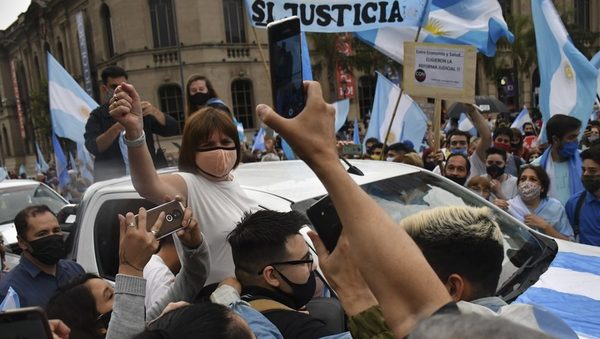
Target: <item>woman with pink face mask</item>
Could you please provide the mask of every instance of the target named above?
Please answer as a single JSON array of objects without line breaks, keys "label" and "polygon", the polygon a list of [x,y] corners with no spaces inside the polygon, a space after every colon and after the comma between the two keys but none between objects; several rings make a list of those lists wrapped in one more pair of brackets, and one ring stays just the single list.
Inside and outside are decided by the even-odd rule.
[{"label": "woman with pink face mask", "polygon": [[240,143],[237,128],[228,114],[215,107],[204,107],[188,118],[185,124],[179,156],[179,172],[161,175],[157,174],[144,140],[142,114],[139,95],[131,84],[122,83],[116,90],[109,107],[111,115],[125,127],[125,142],[128,148],[130,169],[133,185],[140,195],[157,204],[181,195],[185,206],[189,205],[200,223],[209,248],[211,258],[210,271],[206,284],[215,283],[234,275],[234,266],[229,245],[225,238],[246,212],[255,210],[259,207],[256,202],[249,198],[235,181],[232,172],[241,160]]}]

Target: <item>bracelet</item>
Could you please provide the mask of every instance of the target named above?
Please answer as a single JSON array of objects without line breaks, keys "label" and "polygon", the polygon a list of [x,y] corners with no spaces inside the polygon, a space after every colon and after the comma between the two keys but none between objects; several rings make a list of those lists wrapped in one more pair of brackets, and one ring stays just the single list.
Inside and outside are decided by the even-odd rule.
[{"label": "bracelet", "polygon": [[126,135],[126,131],[123,135],[123,140],[125,144],[128,148],[136,148],[142,146],[145,142],[146,138],[145,137],[145,133],[143,130],[142,133],[137,139],[131,140],[127,139]]},{"label": "bracelet", "polygon": [[143,268],[141,269],[135,266],[130,263],[129,262],[126,258],[124,258],[120,260],[120,265],[125,265],[130,267],[136,270],[136,271],[143,272]]}]

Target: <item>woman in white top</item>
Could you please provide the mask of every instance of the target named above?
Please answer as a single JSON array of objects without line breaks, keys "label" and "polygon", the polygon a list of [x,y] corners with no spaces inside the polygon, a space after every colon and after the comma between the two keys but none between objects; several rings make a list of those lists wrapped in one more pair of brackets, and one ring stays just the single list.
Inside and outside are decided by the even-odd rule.
[{"label": "woman in white top", "polygon": [[157,175],[151,156],[144,141],[142,112],[140,104],[140,97],[132,85],[123,83],[116,90],[109,107],[111,115],[125,127],[125,141],[127,145],[133,185],[140,195],[157,204],[180,195],[185,204],[190,206],[202,227],[209,248],[211,259],[210,271],[206,284],[216,283],[234,274],[234,266],[231,253],[226,237],[245,213],[257,209],[257,204],[249,198],[235,181],[231,172],[239,164],[241,157],[240,144],[237,128],[228,114],[214,107],[206,107],[191,115],[185,124],[179,156],[179,173]]}]

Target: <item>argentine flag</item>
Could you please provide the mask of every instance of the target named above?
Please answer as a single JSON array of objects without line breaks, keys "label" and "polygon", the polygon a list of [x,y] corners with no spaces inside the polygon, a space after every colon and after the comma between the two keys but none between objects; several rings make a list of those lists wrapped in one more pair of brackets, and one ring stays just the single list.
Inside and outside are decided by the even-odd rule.
[{"label": "argentine flag", "polygon": [[[592,112],[598,86],[598,71],[573,44],[551,0],[532,0],[532,11],[536,40],[538,60],[540,75],[540,108],[544,122],[548,121],[550,117],[556,114],[570,115],[580,120],[585,127]],[[543,142],[546,138],[544,127],[541,138]]]},{"label": "argentine flag", "polygon": [[[427,130],[427,118],[418,105],[406,94],[402,94],[387,142],[389,144],[409,140],[415,145],[421,145],[424,136]],[[377,82],[371,117],[367,131],[364,140],[374,137],[384,143],[387,131],[389,127],[400,91],[399,87],[394,84],[379,72],[377,72]]]},{"label": "argentine flag", "polygon": [[253,145],[250,152],[254,152],[256,150],[263,151],[265,150],[265,146],[264,142],[266,130],[265,129],[261,127],[257,133],[255,137]]},{"label": "argentine flag", "polygon": [[532,123],[532,121],[528,111],[527,107],[523,107],[522,111],[519,114],[511,125],[510,127],[512,128],[516,128],[522,131],[524,123]]},{"label": "argentine flag", "polygon": [[38,143],[36,142],[35,144],[37,157],[36,168],[37,171],[40,172],[47,173],[49,169],[49,166],[45,160]]},{"label": "argentine flag", "polygon": [[345,99],[337,101],[333,104],[336,113],[335,120],[335,131],[338,132],[344,125],[347,120],[348,114],[349,113],[350,101],[349,99]]},{"label": "argentine flag", "polygon": [[[503,17],[501,8],[497,0],[431,0],[429,16],[421,30],[418,41],[434,43],[470,45],[475,46],[479,51],[487,56],[494,56],[496,52],[496,42],[505,36],[511,43],[515,40],[513,35],[509,30]],[[371,30],[354,33],[358,38],[377,49],[387,56],[403,64],[404,51],[403,41],[414,41],[419,27],[384,27],[377,30]]]},{"label": "argentine flag", "polygon": [[54,59],[50,53],[47,53],[48,71],[48,78],[49,100],[53,129],[59,137],[67,138],[77,143],[84,143],[85,125],[91,111],[99,105],[89,96],[63,67]]}]

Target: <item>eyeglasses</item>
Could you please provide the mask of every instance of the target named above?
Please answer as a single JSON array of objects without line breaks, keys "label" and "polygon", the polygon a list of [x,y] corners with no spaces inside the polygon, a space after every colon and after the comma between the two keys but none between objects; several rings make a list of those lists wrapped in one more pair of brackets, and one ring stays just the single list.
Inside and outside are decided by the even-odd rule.
[{"label": "eyeglasses", "polygon": [[308,264],[309,271],[313,269],[312,268],[314,261],[311,254],[307,252],[307,259],[298,260],[294,260],[278,262],[274,262],[269,264],[265,266],[259,271],[258,270],[257,275],[262,275],[262,273],[266,267],[270,266],[281,265],[301,265]]}]

